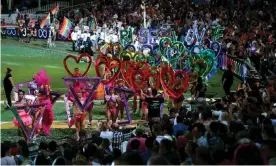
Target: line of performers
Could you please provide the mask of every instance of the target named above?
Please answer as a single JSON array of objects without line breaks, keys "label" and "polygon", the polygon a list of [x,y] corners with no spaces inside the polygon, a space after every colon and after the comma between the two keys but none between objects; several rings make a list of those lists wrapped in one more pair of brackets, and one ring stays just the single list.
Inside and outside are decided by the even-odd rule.
[{"label": "line of performers", "polygon": [[[79,139],[79,132],[86,127],[85,126],[86,117],[88,114],[89,120],[88,125],[91,125],[92,119],[93,100],[99,99],[99,96],[104,96],[104,102],[100,103],[105,106],[105,112],[107,121],[110,125],[116,123],[119,115],[122,121],[124,118],[125,104],[124,100],[127,95],[125,92],[117,91],[111,87],[115,86],[121,88],[127,88],[127,82],[123,79],[117,79],[117,80],[106,85],[100,84],[100,85],[92,98],[89,107],[85,111],[81,111],[71,93],[67,96],[69,100],[74,103],[73,108],[74,117],[71,123],[71,125],[75,124],[77,139]],[[38,88],[34,88],[29,92],[37,99],[35,104],[41,104],[46,103],[47,105],[42,117],[41,125],[37,126],[35,136],[41,133],[45,135],[50,135],[50,129],[54,120],[54,116],[52,108],[53,105],[52,100],[50,84],[50,78],[46,75],[46,71],[40,71],[39,73],[34,75],[33,79]],[[139,110],[142,110],[142,115],[141,119],[146,120],[150,120],[154,117],[160,117],[160,106],[164,101],[164,95],[158,95],[156,89],[152,86],[150,80],[143,83],[144,87],[137,91],[136,90],[133,100],[133,114],[137,113],[138,99],[140,99]],[[26,112],[26,110],[17,110],[25,126],[32,127],[36,124],[42,112],[42,107]],[[73,85],[74,90],[78,96],[80,102],[83,104],[88,96],[89,92],[93,86],[79,82],[74,82]],[[33,104],[33,100],[29,102],[24,95],[24,91],[20,90],[18,92],[18,100],[15,104],[15,106],[19,106]],[[184,95],[176,99],[169,99],[172,104],[168,107],[173,107],[177,110],[181,110],[180,109],[184,100]],[[180,77],[173,86],[176,91],[182,89],[182,80]],[[108,80],[112,76],[111,73],[106,73],[104,79]],[[14,124],[19,127],[20,126],[16,118],[14,120]],[[78,70],[75,70],[75,76],[79,75]],[[139,83],[139,79],[134,81],[138,81]]]}]

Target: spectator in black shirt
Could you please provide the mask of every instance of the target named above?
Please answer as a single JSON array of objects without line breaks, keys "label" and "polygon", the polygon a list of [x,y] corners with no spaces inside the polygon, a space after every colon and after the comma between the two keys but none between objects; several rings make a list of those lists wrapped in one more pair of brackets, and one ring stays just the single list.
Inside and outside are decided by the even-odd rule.
[{"label": "spectator in black shirt", "polygon": [[54,161],[57,157],[62,156],[61,150],[60,152],[57,148],[57,143],[55,141],[51,141],[49,144],[49,147],[50,155],[49,155],[52,161]]},{"label": "spectator in black shirt", "polygon": [[195,90],[196,91],[195,94],[195,98],[196,98],[199,103],[200,101],[200,103],[204,101],[206,90],[207,92],[206,85],[203,84],[203,81],[201,77],[198,77],[198,78]]},{"label": "spectator in black shirt", "polygon": [[222,77],[222,82],[223,88],[225,92],[226,95],[229,95],[230,94],[230,90],[233,83],[234,77],[234,75],[232,69],[232,65],[229,65],[227,66],[228,68],[224,73]]},{"label": "spectator in black shirt", "polygon": [[11,93],[14,86],[14,84],[11,73],[12,70],[9,68],[7,68],[6,71],[6,75],[3,81],[4,88],[7,101],[8,105],[5,109],[10,109],[8,108],[12,106],[11,97]]}]

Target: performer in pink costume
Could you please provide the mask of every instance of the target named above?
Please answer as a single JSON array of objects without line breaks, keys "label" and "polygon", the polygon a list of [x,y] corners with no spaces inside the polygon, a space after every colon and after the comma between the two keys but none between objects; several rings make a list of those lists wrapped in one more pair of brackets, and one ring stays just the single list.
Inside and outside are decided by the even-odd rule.
[{"label": "performer in pink costume", "polygon": [[[31,117],[24,109],[19,109],[21,110],[17,110],[18,113],[22,120],[22,121],[26,127],[28,127],[32,126],[33,122],[32,118]],[[29,101],[24,97],[25,93],[23,90],[19,90],[18,93],[18,101],[13,105],[16,106],[24,106],[29,104]],[[13,122],[19,129],[20,125],[17,119],[14,116]]]},{"label": "performer in pink costume", "polygon": [[[84,111],[82,112],[78,106],[75,100],[72,96],[73,95],[69,95],[68,98],[70,101],[74,103],[73,111],[74,113],[74,118],[70,123],[70,125],[75,124],[76,128],[76,132],[77,142],[80,139],[79,132],[83,129],[85,128],[85,120],[87,112],[88,111]],[[83,92],[81,88],[81,87],[76,84],[75,86],[74,84],[74,90],[78,95],[78,97],[81,103],[84,104],[86,97],[83,96]]]},{"label": "performer in pink costume", "polygon": [[119,103],[120,103],[120,97],[117,95],[116,94],[114,89],[112,87],[110,90],[110,95],[105,95],[105,103],[107,104],[106,106],[106,110],[107,122],[109,123],[111,119],[112,121],[112,123],[116,123],[117,118],[118,116],[118,112],[117,108]]},{"label": "performer in pink costume", "polygon": [[[88,124],[89,126],[92,125],[92,110],[94,105],[93,101],[95,100],[97,96],[97,92],[95,91],[91,100],[91,103],[87,109],[88,116],[89,120]],[[82,95],[85,99],[89,96],[89,92],[90,88],[85,89],[87,88],[85,88],[82,93]]]},{"label": "performer in pink costume", "polygon": [[[123,120],[124,118],[124,106],[125,108],[124,103],[122,96],[123,97],[124,94],[125,96],[124,92],[120,92],[120,93],[119,95],[121,100],[120,101],[118,105],[118,108],[120,112],[120,120]],[[116,82],[117,86],[120,88],[126,88],[125,81],[122,79],[118,79]]]},{"label": "performer in pink costume", "polygon": [[[45,110],[43,114],[42,125],[42,130],[45,135],[49,136],[50,134],[50,132],[51,126],[54,120],[54,117],[52,109],[51,96],[50,79],[51,78],[46,75],[46,71],[45,70],[41,70],[39,73],[34,75],[34,77],[38,86],[39,90],[38,98],[39,104],[47,104]],[[43,107],[39,108],[42,109],[42,108]]]}]

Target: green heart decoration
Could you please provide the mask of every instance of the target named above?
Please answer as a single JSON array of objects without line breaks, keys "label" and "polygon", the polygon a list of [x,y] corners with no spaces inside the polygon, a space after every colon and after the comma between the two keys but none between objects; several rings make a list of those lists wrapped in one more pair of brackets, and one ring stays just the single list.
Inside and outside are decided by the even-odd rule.
[{"label": "green heart decoration", "polygon": [[213,70],[215,63],[216,59],[214,51],[209,49],[204,49],[206,50],[202,50],[199,54],[192,55],[194,56],[189,56],[188,59],[189,66],[193,68],[193,69],[199,73],[197,74],[203,78],[204,78],[209,75],[209,73]]},{"label": "green heart decoration", "polygon": [[171,40],[171,39],[167,37],[164,37],[160,39],[159,44],[160,53],[161,53],[163,60],[165,57],[166,61],[167,61],[171,64],[173,68],[174,68],[178,67],[176,66],[179,59],[179,58],[185,50],[186,49],[183,43],[179,41]]}]

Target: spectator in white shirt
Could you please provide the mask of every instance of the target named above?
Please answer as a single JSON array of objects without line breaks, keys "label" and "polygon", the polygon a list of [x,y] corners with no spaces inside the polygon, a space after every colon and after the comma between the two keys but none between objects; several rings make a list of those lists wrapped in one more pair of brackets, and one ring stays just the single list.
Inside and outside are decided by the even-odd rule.
[{"label": "spectator in white shirt", "polygon": [[1,165],[16,165],[16,163],[13,157],[11,155],[10,157],[9,150],[10,148],[8,144],[4,143],[1,143]]},{"label": "spectator in white shirt", "polygon": [[103,122],[101,127],[101,131],[100,136],[101,138],[105,138],[109,139],[109,140],[112,145],[113,132],[109,130],[109,127],[107,123],[105,122]]}]

